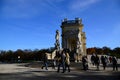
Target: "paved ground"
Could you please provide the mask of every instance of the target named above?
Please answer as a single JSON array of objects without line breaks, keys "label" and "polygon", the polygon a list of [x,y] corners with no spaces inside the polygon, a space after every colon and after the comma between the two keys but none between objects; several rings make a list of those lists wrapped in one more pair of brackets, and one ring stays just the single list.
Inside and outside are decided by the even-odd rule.
[{"label": "paved ground", "polygon": [[96,67],[90,67],[90,70],[86,71],[81,70],[81,66],[82,67],[80,63],[71,63],[71,72],[61,73],[62,72],[58,73],[56,72],[56,68],[55,70],[50,67],[48,68],[49,70],[47,71],[43,69],[41,69],[39,62],[34,62],[32,63],[28,63],[12,64],[2,64],[1,62],[0,67],[0,80],[75,80],[73,79],[78,80],[120,80],[120,66],[118,71],[112,71],[112,67],[110,65],[105,71],[101,69],[103,68],[101,67],[100,66],[100,71],[98,71],[97,72]]}]

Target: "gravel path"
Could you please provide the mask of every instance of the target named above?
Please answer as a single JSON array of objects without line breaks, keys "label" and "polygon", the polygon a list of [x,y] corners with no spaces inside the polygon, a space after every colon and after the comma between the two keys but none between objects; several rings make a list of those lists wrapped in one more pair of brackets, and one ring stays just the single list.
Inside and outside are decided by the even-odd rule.
[{"label": "gravel path", "polygon": [[[119,66],[119,71],[112,71],[112,67],[108,67],[105,71],[101,69],[103,68],[101,67],[100,66],[100,71],[98,71],[97,72],[96,67],[90,67],[90,70],[86,71],[81,70],[80,66],[82,66],[78,63],[72,63],[71,70],[72,68],[71,72],[59,73],[55,72],[57,71],[55,70],[50,67],[48,68],[49,70],[47,71],[43,69],[40,68],[39,64],[32,64],[27,67],[24,66],[29,64],[23,63],[19,63],[21,64],[0,64],[0,80],[75,80],[73,79],[78,80],[120,80],[120,68]],[[31,67],[31,65],[35,65],[33,66],[35,67]],[[38,66],[34,66],[36,65],[38,65]]]}]

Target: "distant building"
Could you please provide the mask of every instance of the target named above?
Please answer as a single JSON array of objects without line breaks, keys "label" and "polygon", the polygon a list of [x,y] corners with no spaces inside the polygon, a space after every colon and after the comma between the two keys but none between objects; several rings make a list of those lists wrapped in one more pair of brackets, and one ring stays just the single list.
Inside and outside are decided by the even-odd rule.
[{"label": "distant building", "polygon": [[61,25],[62,31],[62,48],[64,48],[69,49],[69,50],[74,52],[74,54],[75,52],[77,57],[76,60],[79,61],[81,56],[84,55],[86,55],[86,37],[85,32],[82,31],[83,28],[82,19],[78,18],[75,18],[75,20],[67,20],[67,18],[66,18],[62,21]]}]

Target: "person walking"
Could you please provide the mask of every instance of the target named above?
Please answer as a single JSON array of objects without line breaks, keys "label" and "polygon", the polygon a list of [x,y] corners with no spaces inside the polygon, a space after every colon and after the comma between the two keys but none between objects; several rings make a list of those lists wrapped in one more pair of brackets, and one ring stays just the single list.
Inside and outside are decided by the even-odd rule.
[{"label": "person walking", "polygon": [[109,56],[109,62],[112,63],[112,58],[113,57]]},{"label": "person walking", "polygon": [[105,57],[102,55],[101,58],[101,62],[103,65],[103,70],[107,69],[106,68],[107,61]]},{"label": "person walking", "polygon": [[96,53],[95,60],[95,64],[97,68],[97,70],[99,70],[99,66],[100,62],[99,57]]},{"label": "person walking", "polygon": [[118,70],[117,61],[117,59],[114,55],[112,58],[113,70],[113,72],[116,68],[116,72]]},{"label": "person walking", "polygon": [[91,62],[94,67],[95,65],[95,54],[92,54],[91,58]]},{"label": "person walking", "polygon": [[66,57],[65,64],[65,72],[67,67],[68,68],[68,72],[70,72],[70,57],[68,51],[65,52]]},{"label": "person walking", "polygon": [[88,70],[88,63],[87,56],[83,56],[82,58],[83,70],[86,70],[84,71]]},{"label": "person walking", "polygon": [[48,57],[46,52],[43,57],[43,59],[44,65],[42,66],[42,70],[44,66],[46,70],[48,70]]},{"label": "person walking", "polygon": [[60,55],[59,53],[58,64],[58,68],[57,72],[61,71],[60,70],[60,66],[62,66],[63,72],[62,73],[66,72],[65,71],[65,63],[66,57],[64,49],[61,53]]}]

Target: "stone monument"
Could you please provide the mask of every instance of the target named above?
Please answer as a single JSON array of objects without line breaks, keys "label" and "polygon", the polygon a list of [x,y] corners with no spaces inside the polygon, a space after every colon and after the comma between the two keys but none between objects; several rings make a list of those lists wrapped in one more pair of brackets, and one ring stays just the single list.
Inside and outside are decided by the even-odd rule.
[{"label": "stone monument", "polygon": [[76,54],[75,62],[80,61],[81,60],[81,56],[86,55],[86,37],[85,32],[82,31],[83,28],[82,19],[78,18],[75,18],[75,20],[67,20],[67,18],[65,18],[62,22],[61,26],[62,30],[62,48],[64,49],[65,48],[71,50],[69,51],[73,51],[74,49],[74,53],[72,54]]}]

